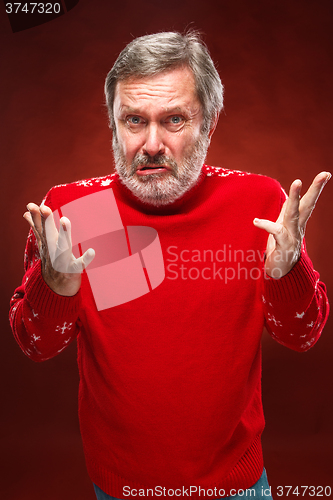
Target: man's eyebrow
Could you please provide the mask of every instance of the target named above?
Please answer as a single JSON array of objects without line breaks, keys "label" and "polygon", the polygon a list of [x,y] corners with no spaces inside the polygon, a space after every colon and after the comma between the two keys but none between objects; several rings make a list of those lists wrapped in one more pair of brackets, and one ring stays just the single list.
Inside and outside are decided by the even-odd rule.
[{"label": "man's eyebrow", "polygon": [[123,112],[128,112],[134,114],[140,114],[140,110],[136,108],[129,106],[125,105],[121,105],[120,107],[120,111]]},{"label": "man's eyebrow", "polygon": [[165,110],[166,113],[171,113],[169,114],[178,113],[183,113],[187,110],[186,109],[179,106],[175,106],[173,107],[169,107],[171,108],[166,107]]},{"label": "man's eyebrow", "polygon": [[[188,109],[184,107],[178,106],[175,106],[171,107],[166,107],[162,108],[162,112],[167,114],[184,113],[188,113]],[[120,111],[121,113],[125,112],[133,114],[137,114],[140,115],[143,111],[142,109],[133,107],[124,104],[120,106]]]}]

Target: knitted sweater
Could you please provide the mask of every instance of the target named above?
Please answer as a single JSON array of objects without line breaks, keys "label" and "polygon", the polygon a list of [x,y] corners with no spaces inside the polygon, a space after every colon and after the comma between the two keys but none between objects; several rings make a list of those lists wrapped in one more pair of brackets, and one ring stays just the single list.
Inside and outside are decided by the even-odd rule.
[{"label": "knitted sweater", "polygon": [[[62,351],[73,339],[77,338],[80,380],[79,395],[79,418],[88,471],[93,482],[110,495],[120,498],[132,496],[160,496],[164,489],[165,495],[200,497],[204,491],[213,498],[227,496],[232,488],[244,489],[253,485],[262,474],[263,462],[260,437],[264,427],[261,393],[261,337],[264,325],[277,342],[298,351],[306,351],[318,340],[328,315],[326,292],[303,246],[301,258],[289,273],[279,280],[269,279],[262,270],[268,233],[253,226],[254,217],[276,220],[285,197],[278,182],[265,176],[205,166],[196,186],[173,204],[158,208],[143,204],[124,187],[116,174],[51,188],[44,203],[59,215],[75,200],[93,200],[88,195],[104,192],[113,195],[120,218],[109,234],[120,234],[120,225],[126,229],[127,247],[110,259],[115,263],[123,262],[115,282],[112,277],[105,279],[99,296],[92,269],[83,272],[81,289],[75,297],[59,296],[49,289],[42,277],[38,250],[33,233],[29,234],[25,256],[25,275],[11,302],[10,318],[15,338],[24,352],[35,361],[47,360]],[[136,253],[129,241],[130,227],[153,228],[140,249]],[[133,266],[128,274],[130,260],[123,259],[125,251],[133,260],[136,255],[147,284],[144,292]],[[98,202],[89,207],[90,218],[84,214],[86,235],[96,226]],[[107,260],[112,245],[104,235],[101,243],[97,235],[91,238],[88,246],[102,248]],[[94,266],[107,276],[107,261]],[[84,249],[83,235],[77,247],[81,253]],[[104,219],[108,221],[108,213],[104,210]]]}]

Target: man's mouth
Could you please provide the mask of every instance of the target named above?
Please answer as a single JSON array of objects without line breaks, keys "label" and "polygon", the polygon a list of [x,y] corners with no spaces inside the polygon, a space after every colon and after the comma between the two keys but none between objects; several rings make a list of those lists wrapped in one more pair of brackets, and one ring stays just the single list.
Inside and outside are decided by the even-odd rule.
[{"label": "man's mouth", "polygon": [[144,165],[138,167],[136,173],[139,175],[159,174],[162,173],[170,171],[170,167],[166,165]]}]

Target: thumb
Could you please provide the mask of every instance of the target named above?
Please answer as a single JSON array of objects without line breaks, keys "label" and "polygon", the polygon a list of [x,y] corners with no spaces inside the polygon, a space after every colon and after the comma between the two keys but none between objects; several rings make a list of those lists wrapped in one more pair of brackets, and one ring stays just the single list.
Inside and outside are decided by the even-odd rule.
[{"label": "thumb", "polygon": [[91,248],[89,248],[83,255],[81,258],[82,258],[83,266],[84,269],[92,262],[95,257],[95,250]]}]

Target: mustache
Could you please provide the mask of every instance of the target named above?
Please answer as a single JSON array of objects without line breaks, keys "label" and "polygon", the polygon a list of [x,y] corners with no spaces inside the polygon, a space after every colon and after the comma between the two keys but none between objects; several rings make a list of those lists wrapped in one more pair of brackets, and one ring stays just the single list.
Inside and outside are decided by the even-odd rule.
[{"label": "mustache", "polygon": [[137,154],[134,159],[131,165],[131,175],[136,173],[138,167],[145,166],[150,166],[154,165],[159,166],[165,165],[171,168],[170,174],[177,178],[178,178],[178,164],[171,158],[167,156],[163,155],[157,155],[153,156],[147,155]]}]

